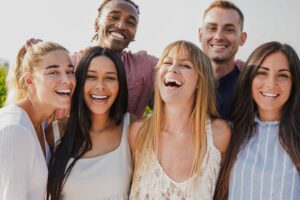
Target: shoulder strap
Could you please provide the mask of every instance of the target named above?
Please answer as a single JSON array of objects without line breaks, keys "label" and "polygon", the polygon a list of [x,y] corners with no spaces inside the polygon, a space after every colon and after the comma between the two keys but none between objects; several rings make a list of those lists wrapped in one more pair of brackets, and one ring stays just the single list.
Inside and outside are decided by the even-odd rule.
[{"label": "shoulder strap", "polygon": [[60,135],[59,127],[58,122],[57,120],[56,120],[52,122],[53,137],[54,145],[54,149],[56,149],[56,147],[57,147],[59,143],[61,138]]},{"label": "shoulder strap", "polygon": [[207,143],[209,145],[213,144],[212,132],[211,125],[211,121],[209,117],[206,119],[206,129]]}]

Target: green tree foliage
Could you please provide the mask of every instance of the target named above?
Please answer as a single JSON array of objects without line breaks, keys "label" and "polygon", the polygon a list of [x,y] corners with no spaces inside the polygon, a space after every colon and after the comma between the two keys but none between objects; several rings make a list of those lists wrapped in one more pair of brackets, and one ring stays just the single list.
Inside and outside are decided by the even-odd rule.
[{"label": "green tree foliage", "polygon": [[7,90],[6,86],[5,81],[7,74],[7,70],[4,68],[6,67],[0,66],[0,108],[4,106],[5,98],[6,100]]}]

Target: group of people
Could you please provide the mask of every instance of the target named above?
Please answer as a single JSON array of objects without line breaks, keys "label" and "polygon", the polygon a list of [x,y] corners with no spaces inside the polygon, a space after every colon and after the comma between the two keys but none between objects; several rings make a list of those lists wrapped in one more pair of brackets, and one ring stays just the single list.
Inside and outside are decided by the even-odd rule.
[{"label": "group of people", "polygon": [[[81,53],[72,55],[59,44],[33,39],[28,40],[18,53],[16,65],[9,71],[7,105],[0,110],[0,199],[7,200],[30,199],[69,200],[84,199],[151,199],[248,200],[268,199],[277,200],[300,200],[300,60],[292,46],[278,42],[268,42],[256,48],[245,62],[237,61],[234,56],[246,40],[247,34],[243,30],[244,16],[240,9],[231,2],[224,0],[213,1],[203,14],[203,24],[198,33],[202,48],[188,41],[175,41],[167,46],[159,59],[142,51],[134,53],[125,50],[134,39],[139,21],[139,8],[132,0],[104,0],[98,10],[93,39],[99,41],[97,46],[88,48]],[[150,116],[141,118],[147,105],[153,109]],[[59,116],[60,110],[68,110],[68,116]]]}]

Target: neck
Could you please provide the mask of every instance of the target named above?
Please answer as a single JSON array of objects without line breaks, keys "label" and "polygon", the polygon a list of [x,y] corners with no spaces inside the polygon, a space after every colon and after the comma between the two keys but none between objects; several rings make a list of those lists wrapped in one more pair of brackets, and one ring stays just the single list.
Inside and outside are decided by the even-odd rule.
[{"label": "neck", "polygon": [[263,111],[259,110],[258,112],[260,120],[264,122],[271,121],[279,121],[280,119],[280,111]]},{"label": "neck", "polygon": [[106,114],[101,114],[95,115],[95,114],[91,116],[92,123],[91,128],[91,132],[95,133],[99,133],[101,132],[105,129],[113,125],[114,123],[114,121],[110,118],[108,113],[104,113]]},{"label": "neck", "polygon": [[41,104],[33,99],[30,99],[29,97],[25,97],[27,98],[21,100],[16,104],[20,107],[27,113],[31,121],[36,129],[37,130],[39,129],[43,121],[47,120],[53,113],[56,110],[52,109],[47,109],[47,106]]},{"label": "neck", "polygon": [[166,105],[165,110],[165,123],[164,130],[173,134],[181,134],[186,129],[192,127],[191,117],[192,111],[192,106],[183,106],[173,105],[175,106],[170,105]]},{"label": "neck", "polygon": [[218,80],[227,75],[234,69],[234,58],[230,60],[229,61],[220,63],[212,61],[213,75],[215,80]]}]

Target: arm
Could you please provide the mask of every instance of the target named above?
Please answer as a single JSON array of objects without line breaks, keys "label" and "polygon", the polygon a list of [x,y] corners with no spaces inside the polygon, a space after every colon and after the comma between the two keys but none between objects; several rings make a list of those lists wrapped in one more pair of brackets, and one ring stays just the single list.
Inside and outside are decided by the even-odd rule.
[{"label": "arm", "polygon": [[137,141],[136,143],[137,136],[140,130],[144,123],[144,120],[139,120],[137,121],[136,121],[130,124],[128,132],[128,138],[130,147],[133,160],[134,162],[135,158],[135,153],[137,149]]},{"label": "arm", "polygon": [[220,151],[222,158],[222,163],[223,163],[230,140],[231,136],[231,129],[225,120],[218,119],[214,119],[211,124],[212,126],[212,130],[213,142],[216,148]]},{"label": "arm", "polygon": [[5,200],[27,200],[28,184],[30,180],[32,165],[34,159],[34,153],[36,146],[33,138],[31,133],[26,129],[20,126],[15,125],[11,125],[0,130],[0,156],[1,160],[0,169],[0,199]]}]

